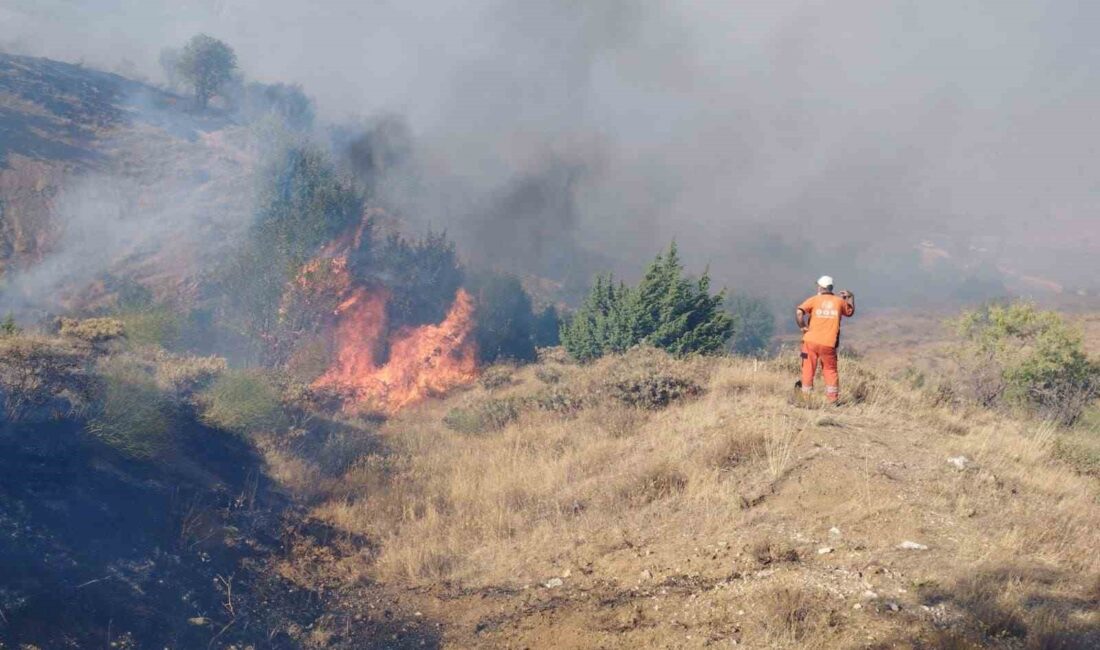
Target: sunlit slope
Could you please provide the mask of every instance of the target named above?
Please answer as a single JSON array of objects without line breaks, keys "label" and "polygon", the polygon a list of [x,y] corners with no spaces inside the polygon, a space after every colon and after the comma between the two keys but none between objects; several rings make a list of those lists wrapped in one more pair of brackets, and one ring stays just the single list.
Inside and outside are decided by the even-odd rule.
[{"label": "sunlit slope", "polygon": [[323,481],[287,458],[273,457],[274,475],[314,501],[313,516],[371,545],[332,559],[327,574],[341,580],[375,579],[393,590],[384,607],[439,622],[448,647],[701,647],[741,642],[748,647],[1095,647],[1099,640],[1100,510],[1095,476],[1061,458],[1059,431],[958,405],[938,404],[935,396],[897,386],[852,361],[842,361],[843,405],[837,409],[794,401],[792,364],[726,359],[675,361],[655,352],[638,352],[585,367],[549,361],[517,370],[492,369],[474,390],[402,412],[380,428],[384,450],[362,459],[338,481]]}]

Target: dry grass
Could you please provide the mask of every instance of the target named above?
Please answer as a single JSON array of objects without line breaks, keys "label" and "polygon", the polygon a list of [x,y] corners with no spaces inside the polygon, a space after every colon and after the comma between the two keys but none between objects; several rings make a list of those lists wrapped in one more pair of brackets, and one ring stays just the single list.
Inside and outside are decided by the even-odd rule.
[{"label": "dry grass", "polygon": [[[313,515],[339,530],[371,539],[377,551],[343,559],[342,571],[395,584],[521,589],[562,574],[587,589],[611,590],[606,602],[616,603],[639,578],[673,584],[717,584],[655,595],[674,600],[658,610],[625,605],[604,645],[692,646],[696,639],[741,638],[753,647],[965,647],[1016,643],[1028,647],[1080,647],[1098,628],[1094,591],[1100,566],[1100,510],[1096,480],[1071,470],[1056,457],[1060,430],[975,409],[947,409],[848,360],[842,362],[842,386],[860,389],[839,410],[791,409],[791,364],[734,359],[696,360],[677,370],[700,387],[663,404],[660,396],[648,409],[625,403],[616,391],[600,389],[634,372],[608,362],[585,367],[554,364],[552,384],[543,365],[516,369],[508,384],[475,387],[459,396],[403,413],[380,427],[387,455],[364,457],[342,476],[325,481],[285,459],[275,470],[316,490]],[[515,417],[470,436],[443,423],[451,409],[502,399],[517,407]],[[567,599],[560,607],[575,608],[577,647],[599,643],[589,626],[609,615],[597,606]],[[467,617],[484,605],[475,600],[449,605]],[[899,542],[912,539],[929,546],[929,551],[898,551]],[[1041,567],[1057,580],[1041,581],[1017,567]],[[873,590],[892,598],[865,602],[860,594]],[[963,455],[969,464],[959,470],[945,459]],[[564,391],[569,397],[548,401],[546,390]],[[458,636],[456,645],[494,645]],[[533,648],[547,641],[524,637]]]}]

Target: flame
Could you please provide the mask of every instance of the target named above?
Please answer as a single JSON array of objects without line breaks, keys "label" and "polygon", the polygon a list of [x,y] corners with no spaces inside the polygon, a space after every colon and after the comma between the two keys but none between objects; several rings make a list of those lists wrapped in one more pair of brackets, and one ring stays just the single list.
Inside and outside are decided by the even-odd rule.
[{"label": "flame", "polygon": [[[334,346],[333,363],[314,383],[314,387],[335,389],[345,396],[345,411],[372,410],[392,414],[404,407],[470,382],[477,377],[476,346],[473,338],[474,308],[472,297],[460,288],[443,322],[400,329],[386,340],[387,324],[386,308],[390,295],[384,288],[352,287],[345,256],[331,259],[331,273],[344,288],[339,292],[342,299],[334,311],[335,323],[331,333]],[[298,283],[308,283],[307,276],[318,267],[308,264]],[[379,354],[387,346],[390,353],[384,362],[379,362]]]}]

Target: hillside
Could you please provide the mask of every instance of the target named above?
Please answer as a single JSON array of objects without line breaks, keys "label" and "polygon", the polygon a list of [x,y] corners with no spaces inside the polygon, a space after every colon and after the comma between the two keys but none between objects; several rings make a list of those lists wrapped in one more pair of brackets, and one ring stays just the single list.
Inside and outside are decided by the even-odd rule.
[{"label": "hillside", "polygon": [[[954,388],[945,316],[929,310],[862,312],[845,336],[840,406],[801,401],[792,389],[798,362],[789,345],[768,359],[714,356],[675,358],[632,341],[604,358],[580,365],[555,345],[562,321],[551,303],[563,290],[534,267],[516,276],[472,263],[444,231],[409,236],[407,222],[375,193],[396,144],[359,123],[339,137],[293,129],[282,114],[212,108],[201,113],[172,92],[72,64],[0,53],[0,316],[14,315],[0,325],[0,648],[631,648],[1095,648],[1100,646],[1100,425],[1094,401],[1072,428],[1057,428],[1002,401],[983,409]],[[1100,320],[1068,292],[1089,354],[1096,349]],[[312,120],[310,100],[295,86],[256,84],[251,90],[291,100]],[[646,295],[665,306],[683,302],[680,277],[692,261],[662,277],[678,280]],[[915,282],[925,301],[936,302],[957,267],[946,265],[931,290]],[[337,141],[350,140],[355,170]],[[504,201],[506,218],[526,201]]]},{"label": "hillside", "polygon": [[378,429],[383,450],[360,460],[340,480],[323,480],[277,453],[271,457],[274,476],[313,504],[311,516],[371,543],[328,563],[325,574],[388,585],[392,601],[365,604],[439,622],[446,647],[703,647],[712,646],[850,648],[1093,648],[1100,642],[1100,565],[1093,550],[1100,547],[1097,466],[1067,463],[1055,429],[962,406],[935,405],[932,396],[900,387],[850,360],[843,364],[846,399],[838,409],[793,404],[789,364],[727,359],[686,363],[635,353],[587,369],[548,361],[528,368],[487,372],[481,388],[396,416]]},{"label": "hillside", "polygon": [[227,115],[216,111],[193,113],[186,99],[124,77],[47,59],[0,54],[0,272],[11,282],[13,276],[23,274],[7,297],[8,307],[43,306],[45,293],[54,304],[70,308],[94,303],[103,288],[87,288],[87,281],[107,273],[121,273],[154,289],[158,296],[186,297],[204,267],[220,256],[247,223],[252,209],[254,137]]}]

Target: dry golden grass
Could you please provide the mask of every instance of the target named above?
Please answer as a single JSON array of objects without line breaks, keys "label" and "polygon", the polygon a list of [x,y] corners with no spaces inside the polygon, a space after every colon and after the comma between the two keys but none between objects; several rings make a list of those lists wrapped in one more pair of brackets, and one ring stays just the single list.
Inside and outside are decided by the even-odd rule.
[{"label": "dry golden grass", "polygon": [[[466,638],[486,606],[480,599],[440,602],[437,615],[456,621],[450,642],[458,646],[522,643],[532,647],[685,646],[733,637],[753,647],[958,647],[1020,643],[1030,647],[1087,647],[1100,631],[1095,595],[1100,574],[1100,511],[1096,479],[1076,473],[1054,454],[1062,431],[976,409],[940,407],[849,359],[841,362],[843,406],[793,404],[791,364],[725,358],[696,360],[676,370],[704,387],[700,394],[684,394],[665,409],[628,406],[603,386],[626,371],[610,360],[588,367],[555,364],[515,369],[510,379],[400,414],[379,430],[388,452],[363,458],[341,477],[326,481],[285,458],[275,471],[316,496],[313,516],[342,531],[371,539],[376,551],[342,559],[341,571],[396,585],[451,586],[464,593],[517,593],[491,605],[515,611],[515,625],[501,627],[497,637]],[[451,407],[507,398],[519,405],[519,417],[495,431],[462,434],[442,423]],[[581,406],[561,411],[539,407],[547,386],[575,392]],[[524,607],[532,599],[552,603],[560,615],[548,623]],[[904,539],[927,545],[927,551],[898,550]],[[567,576],[561,587],[540,586],[553,576]],[[962,469],[946,459],[965,456]]]}]

